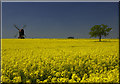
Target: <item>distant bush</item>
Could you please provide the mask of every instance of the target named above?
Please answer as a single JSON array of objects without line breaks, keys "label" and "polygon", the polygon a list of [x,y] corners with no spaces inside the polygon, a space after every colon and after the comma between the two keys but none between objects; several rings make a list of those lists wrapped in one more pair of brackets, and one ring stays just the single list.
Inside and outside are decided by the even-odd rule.
[{"label": "distant bush", "polygon": [[68,39],[74,39],[74,37],[68,37]]}]

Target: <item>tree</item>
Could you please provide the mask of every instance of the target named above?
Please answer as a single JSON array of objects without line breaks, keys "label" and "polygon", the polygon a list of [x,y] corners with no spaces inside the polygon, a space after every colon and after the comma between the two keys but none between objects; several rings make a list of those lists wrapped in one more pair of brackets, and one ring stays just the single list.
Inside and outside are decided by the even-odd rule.
[{"label": "tree", "polygon": [[92,27],[90,32],[88,33],[92,36],[89,37],[99,37],[99,41],[101,41],[101,37],[103,36],[107,37],[105,36],[109,35],[109,31],[110,32],[112,28],[110,28],[106,25],[102,24],[100,25],[96,25]]}]

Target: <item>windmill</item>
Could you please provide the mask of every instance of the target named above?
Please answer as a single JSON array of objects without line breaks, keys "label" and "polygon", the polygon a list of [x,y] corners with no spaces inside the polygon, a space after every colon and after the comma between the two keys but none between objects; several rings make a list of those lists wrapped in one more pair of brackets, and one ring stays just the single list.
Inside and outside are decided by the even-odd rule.
[{"label": "windmill", "polygon": [[[17,38],[22,39],[24,39],[26,35],[24,33],[24,28],[27,26],[25,25],[24,24],[20,30],[17,25],[14,24],[14,26],[18,31],[19,29],[19,37]],[[17,37],[17,34],[14,36]]]}]

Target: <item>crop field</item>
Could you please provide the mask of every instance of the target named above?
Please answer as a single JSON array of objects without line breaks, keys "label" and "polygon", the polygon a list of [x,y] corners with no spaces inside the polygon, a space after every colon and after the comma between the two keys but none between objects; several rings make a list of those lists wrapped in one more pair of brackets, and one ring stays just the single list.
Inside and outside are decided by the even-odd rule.
[{"label": "crop field", "polygon": [[46,83],[44,82],[51,83],[66,83],[64,82],[71,83],[110,83],[119,83],[119,39],[102,39],[102,42],[98,42],[98,39],[2,39],[2,54],[1,58],[2,64],[1,62],[2,68],[1,66],[2,72],[2,82],[9,83],[21,83],[19,82],[26,83]]}]

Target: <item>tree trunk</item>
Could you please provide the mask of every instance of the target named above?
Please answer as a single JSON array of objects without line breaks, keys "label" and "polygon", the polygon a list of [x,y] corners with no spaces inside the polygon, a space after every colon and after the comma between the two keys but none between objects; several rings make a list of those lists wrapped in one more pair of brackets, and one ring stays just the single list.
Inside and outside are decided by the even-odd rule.
[{"label": "tree trunk", "polygon": [[99,42],[101,42],[101,34],[99,37]]}]

